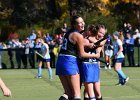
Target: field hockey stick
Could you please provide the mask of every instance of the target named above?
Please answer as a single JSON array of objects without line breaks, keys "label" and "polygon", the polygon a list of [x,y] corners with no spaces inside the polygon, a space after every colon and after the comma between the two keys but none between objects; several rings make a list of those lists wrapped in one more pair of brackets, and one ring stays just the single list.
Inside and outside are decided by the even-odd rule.
[{"label": "field hockey stick", "polygon": [[35,51],[36,54],[43,58],[45,57],[39,53],[40,52]]},{"label": "field hockey stick", "polygon": [[99,46],[101,44],[99,43],[105,40],[109,37],[108,34],[105,34],[103,38],[95,43],[94,44],[95,46]]},{"label": "field hockey stick", "polygon": [[101,42],[105,40],[109,37],[108,34],[104,34],[106,35],[100,40],[94,43],[95,47],[93,48],[89,48],[90,51],[95,51],[97,49]]},{"label": "field hockey stick", "polygon": [[96,58],[97,60],[107,65],[108,66],[110,64],[105,61],[97,58]]}]

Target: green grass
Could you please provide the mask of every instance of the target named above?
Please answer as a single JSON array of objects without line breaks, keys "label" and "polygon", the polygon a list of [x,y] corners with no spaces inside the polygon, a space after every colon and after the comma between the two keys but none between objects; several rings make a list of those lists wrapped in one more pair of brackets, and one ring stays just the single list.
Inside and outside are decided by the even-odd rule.
[{"label": "green grass", "polygon": [[[43,69],[43,78],[41,79],[37,79],[33,78],[35,77],[37,73],[37,69],[1,69],[0,72],[0,77],[3,79],[7,86],[11,89],[12,93],[12,98],[8,98],[3,96],[2,91],[0,94],[0,100],[58,100],[59,96],[63,94],[63,89],[60,82],[58,77],[55,74],[55,69],[53,69],[53,79],[51,80],[49,80],[48,75],[48,71],[45,69]],[[112,68],[112,70],[106,70],[102,68],[101,71],[101,90],[104,100],[140,100],[140,79],[139,75],[140,71],[138,67],[124,67],[123,69],[126,74],[130,77],[130,81],[125,85],[127,86],[115,86],[115,85],[118,81],[117,79],[117,75]],[[10,56],[8,56],[6,51],[4,51],[2,55],[2,62],[7,65],[7,68],[10,68],[10,62],[8,58]],[[138,60],[137,62],[138,57],[137,48],[135,48],[135,58],[137,64]],[[127,56],[125,60],[126,61],[126,65],[128,64],[127,60]],[[83,88],[85,87],[82,87],[81,94],[83,94]],[[16,66],[15,56],[14,59],[15,64]],[[38,64],[39,63],[36,63],[36,68]]]},{"label": "green grass", "polygon": [[[2,69],[4,70],[0,70],[0,76],[4,81],[9,88],[11,89],[12,93],[12,98],[8,98],[3,96],[1,91],[0,96],[0,100],[58,100],[59,96],[63,93],[63,89],[60,82],[58,77],[55,74],[55,69],[53,69],[53,79],[51,80],[49,80],[48,75],[48,71],[45,69],[43,69],[43,77],[42,79],[38,79],[34,78],[37,73],[37,69]],[[117,75],[112,68],[112,70],[106,70],[102,68],[101,71],[101,90],[104,100],[140,100],[140,79],[139,75],[140,71],[138,67],[127,67],[123,68],[124,71],[130,78],[129,82],[124,86],[116,86],[114,85],[118,82],[117,79]],[[83,88],[85,87],[82,87],[81,93],[82,95]]]}]

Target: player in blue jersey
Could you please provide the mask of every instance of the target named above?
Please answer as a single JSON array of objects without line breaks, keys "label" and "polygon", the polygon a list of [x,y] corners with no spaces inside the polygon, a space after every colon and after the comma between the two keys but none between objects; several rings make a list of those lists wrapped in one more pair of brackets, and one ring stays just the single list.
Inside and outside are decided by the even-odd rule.
[{"label": "player in blue jersey", "polygon": [[36,78],[41,78],[42,74],[42,65],[44,61],[46,64],[47,69],[48,68],[49,75],[49,79],[52,79],[52,70],[50,64],[50,59],[49,48],[48,44],[44,42],[44,39],[40,39],[41,45],[42,43],[41,48],[41,54],[40,54],[42,58],[41,59],[39,63],[38,70],[38,76],[37,74]]},{"label": "player in blue jersey", "polygon": [[[84,38],[82,34],[79,32],[82,32],[84,29],[85,24],[83,19],[79,16],[73,16],[71,20],[71,29],[65,34],[63,38],[63,42],[58,56],[56,67],[56,75],[58,75],[62,84],[62,85],[64,89],[64,94],[58,99],[61,100],[68,100],[72,98],[72,100],[81,100],[80,87],[80,80],[78,64],[78,60],[79,56],[85,58],[97,58],[101,55],[99,53],[95,54],[90,54],[85,52],[84,49]],[[92,44],[93,46],[93,43]]]},{"label": "player in blue jersey", "polygon": [[[98,60],[95,58],[87,58],[85,59],[86,58],[82,59],[81,72],[81,80],[84,84],[85,88],[85,91],[84,100],[102,100],[102,98],[100,90],[100,65],[98,64]],[[106,29],[104,25],[91,25],[89,28],[88,35],[90,36],[87,38],[89,41],[90,42],[95,43],[103,38],[106,32]],[[106,39],[104,40],[97,45],[93,45],[95,46],[91,48],[85,51],[88,51],[86,52],[93,54],[100,53],[104,44],[105,44],[106,40]],[[95,91],[95,96],[94,94]]]},{"label": "player in blue jersey", "polygon": [[123,52],[122,42],[119,38],[119,36],[118,32],[114,32],[113,35],[114,40],[115,38],[115,42],[113,43],[114,51],[114,68],[118,75],[119,79],[119,80],[118,84],[115,85],[125,85],[126,83],[129,79],[130,78],[126,76],[122,70],[122,64],[124,60],[124,56],[122,50]]}]

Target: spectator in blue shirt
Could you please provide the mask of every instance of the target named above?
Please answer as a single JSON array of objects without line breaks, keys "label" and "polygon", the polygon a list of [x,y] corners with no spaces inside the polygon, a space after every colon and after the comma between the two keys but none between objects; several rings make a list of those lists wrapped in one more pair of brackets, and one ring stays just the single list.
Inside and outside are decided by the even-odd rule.
[{"label": "spectator in blue shirt", "polygon": [[125,40],[126,47],[126,51],[128,60],[129,66],[135,66],[134,57],[134,39],[132,38],[130,33],[127,33],[126,37],[127,36],[126,42]]},{"label": "spectator in blue shirt", "polygon": [[44,37],[46,43],[52,41],[52,35],[51,37],[49,33],[47,33]]},{"label": "spectator in blue shirt", "polygon": [[29,40],[35,40],[37,36],[36,35],[35,30],[32,30],[32,32],[29,37],[26,38]]}]

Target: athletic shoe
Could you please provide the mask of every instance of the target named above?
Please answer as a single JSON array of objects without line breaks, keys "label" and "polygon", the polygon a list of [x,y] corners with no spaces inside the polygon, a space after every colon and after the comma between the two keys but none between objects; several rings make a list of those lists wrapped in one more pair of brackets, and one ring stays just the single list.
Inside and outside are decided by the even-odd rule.
[{"label": "athletic shoe", "polygon": [[67,99],[63,96],[62,96],[58,99],[61,100],[69,100]]},{"label": "athletic shoe", "polygon": [[88,98],[84,98],[84,100],[91,100]]},{"label": "athletic shoe", "polygon": [[117,86],[121,86],[123,84],[119,82],[120,83],[114,84]]},{"label": "athletic shoe", "polygon": [[102,95],[100,98],[96,98],[96,100],[103,100],[102,97]]},{"label": "athletic shoe", "polygon": [[128,76],[125,80],[125,82],[128,82],[129,78]]},{"label": "athletic shoe", "polygon": [[124,81],[123,85],[124,85],[128,82],[129,78],[128,76]]},{"label": "athletic shoe", "polygon": [[39,76],[36,76],[35,78],[39,78],[38,79],[43,77]]},{"label": "athletic shoe", "polygon": [[107,69],[107,66],[105,66],[105,69]]},{"label": "athletic shoe", "polygon": [[111,70],[111,65],[109,65],[108,68],[109,69]]}]

